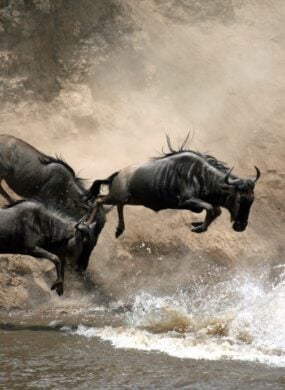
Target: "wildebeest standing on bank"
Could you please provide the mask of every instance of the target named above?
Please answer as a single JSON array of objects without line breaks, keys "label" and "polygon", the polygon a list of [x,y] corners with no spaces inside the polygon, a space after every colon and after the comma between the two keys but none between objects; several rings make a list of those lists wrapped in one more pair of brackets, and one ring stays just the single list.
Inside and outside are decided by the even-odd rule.
[{"label": "wildebeest standing on bank", "polygon": [[92,222],[88,227],[75,222],[73,219],[65,217],[57,212],[48,209],[38,202],[21,200],[0,210],[0,253],[9,253],[29,255],[39,258],[45,258],[53,262],[56,268],[57,278],[51,289],[55,289],[59,295],[63,294],[64,271],[66,258],[69,258],[83,270],[87,268],[90,255],[97,242],[97,239],[105,223],[105,212],[99,208],[95,216],[97,222]]},{"label": "wildebeest standing on bank", "polygon": [[22,140],[10,135],[0,135],[0,193],[10,202],[14,202],[1,185],[1,181],[4,179],[10,188],[18,195],[25,198],[32,198],[38,200],[46,205],[51,205],[66,214],[77,219],[81,218],[86,212],[88,208],[85,196],[86,192],[81,179],[77,178],[72,168],[65,162],[61,159],[45,155],[27,143]]},{"label": "wildebeest standing on bank", "polygon": [[[88,193],[90,198],[97,201],[97,205],[117,205],[119,220],[116,232],[116,238],[125,230],[123,211],[124,205],[142,205],[155,211],[166,209],[183,209],[198,213],[206,210],[206,216],[203,222],[192,223],[192,231],[198,233],[206,231],[208,227],[221,213],[220,207],[224,207],[230,212],[233,230],[240,232],[246,229],[251,206],[254,200],[254,187],[261,174],[256,166],[256,177],[248,179],[237,178],[226,165],[210,155],[200,153],[185,149],[187,138],[179,150],[174,150],[171,145],[169,137],[167,137],[169,152],[160,157],[151,160],[139,165],[133,165],[115,173],[105,180],[95,180]],[[98,197],[102,183],[109,186],[109,193],[105,196]]]}]

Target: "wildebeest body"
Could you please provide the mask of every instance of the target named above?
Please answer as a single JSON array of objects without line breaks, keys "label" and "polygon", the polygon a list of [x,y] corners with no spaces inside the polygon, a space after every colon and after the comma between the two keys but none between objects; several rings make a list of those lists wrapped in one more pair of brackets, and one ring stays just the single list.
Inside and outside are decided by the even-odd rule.
[{"label": "wildebeest body", "polygon": [[[134,198],[141,204],[156,211],[162,210],[167,208],[172,209],[184,208],[184,200],[194,195],[202,199],[207,200],[207,195],[204,190],[205,186],[205,181],[209,181],[210,172],[206,172],[205,168],[202,177],[201,162],[197,161],[198,155],[185,154],[185,156],[172,156],[171,158],[163,160],[152,160],[143,164],[136,169],[131,178],[129,184],[130,195]],[[187,173],[187,183],[184,179],[183,170],[184,163],[191,167]],[[115,177],[111,187],[115,186]],[[191,181],[191,186],[188,185]]]},{"label": "wildebeest body", "polygon": [[[30,201],[22,201],[11,206],[0,210],[0,253],[6,253],[8,248],[13,253],[22,253],[24,254],[36,245],[48,250],[52,248],[55,253],[59,253],[62,246],[66,244],[68,240],[74,236],[75,229],[73,225],[76,224],[71,220],[67,224],[67,218],[63,219],[57,214],[53,214],[38,203]],[[10,242],[15,243],[11,248]]]},{"label": "wildebeest body", "polygon": [[53,205],[68,215],[78,219],[83,216],[88,208],[84,196],[86,191],[80,179],[77,178],[72,168],[61,159],[45,155],[27,143],[15,137],[8,135],[0,135],[0,193],[9,201],[13,201],[1,185],[1,180],[5,180],[9,187],[16,193],[22,197],[36,199],[47,205]]},{"label": "wildebeest body", "polygon": [[116,236],[120,235],[124,229],[123,207],[127,204],[142,205],[156,211],[167,209],[183,209],[197,212],[206,211],[206,219],[202,222],[193,223],[192,231],[199,233],[206,231],[208,227],[221,213],[220,206],[229,210],[233,224],[233,229],[237,231],[244,231],[247,225],[250,208],[254,199],[254,186],[260,175],[260,171],[256,167],[256,177],[251,179],[241,179],[233,175],[228,167],[223,163],[211,156],[188,150],[181,149],[177,151],[173,150],[168,139],[170,152],[161,157],[153,159],[142,164],[125,168],[104,180],[96,180],[89,191],[90,197],[94,199],[98,196],[102,184],[109,184],[109,193],[98,197],[96,202],[102,204],[117,205],[119,220]]},{"label": "wildebeest body", "polygon": [[[193,197],[209,202],[215,206],[224,205],[229,192],[224,189],[224,182],[225,172],[216,171],[210,164],[205,164],[198,154],[194,153],[184,153],[184,155],[173,155],[166,159],[157,159],[151,160],[139,166],[129,167],[120,171],[113,179],[110,184],[110,195],[105,198],[104,203],[123,202],[130,204],[139,204],[156,211],[167,209],[193,209],[194,212],[200,212],[203,208],[193,204],[193,206],[185,205],[186,200]],[[128,192],[125,190],[122,194],[122,181],[124,181],[123,187],[127,188]],[[185,164],[188,169],[185,169]]]},{"label": "wildebeest body", "polygon": [[63,286],[65,259],[70,258],[73,262],[83,269],[87,267],[90,255],[92,250],[96,244],[98,236],[105,222],[104,218],[97,218],[97,222],[90,225],[83,230],[78,229],[78,225],[75,220],[62,216],[56,212],[48,209],[38,202],[30,201],[21,201],[0,210],[0,253],[9,253],[29,255],[42,258],[47,258],[55,264],[57,275],[57,279],[51,288],[56,290],[60,296],[63,292]]}]

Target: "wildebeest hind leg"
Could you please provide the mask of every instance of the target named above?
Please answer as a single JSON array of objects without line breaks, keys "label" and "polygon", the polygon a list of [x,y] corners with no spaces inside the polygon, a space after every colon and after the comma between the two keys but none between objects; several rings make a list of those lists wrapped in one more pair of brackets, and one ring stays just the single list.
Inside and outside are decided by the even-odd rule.
[{"label": "wildebeest hind leg", "polygon": [[115,237],[117,238],[123,233],[125,229],[124,217],[123,210],[124,206],[123,204],[119,204],[117,205],[118,219],[118,224],[116,230]]},{"label": "wildebeest hind leg", "polygon": [[45,258],[53,262],[56,268],[57,276],[56,282],[52,285],[51,290],[55,289],[58,295],[62,295],[63,293],[63,285],[64,269],[64,265],[58,257],[52,253],[45,250],[45,249],[35,246],[36,247],[30,249],[27,254],[39,258]]},{"label": "wildebeest hind leg", "polygon": [[4,189],[1,184],[2,180],[0,180],[0,194],[10,203],[14,203],[15,201]]}]

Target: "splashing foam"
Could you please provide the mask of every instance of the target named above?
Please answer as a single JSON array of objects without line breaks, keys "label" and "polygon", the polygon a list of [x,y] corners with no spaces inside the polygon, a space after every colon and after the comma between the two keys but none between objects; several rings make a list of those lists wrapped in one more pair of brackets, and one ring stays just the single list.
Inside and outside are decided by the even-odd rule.
[{"label": "splashing foam", "polygon": [[179,358],[208,359],[212,360],[227,359],[250,361],[254,361],[274,366],[285,367],[285,331],[284,327],[285,315],[285,274],[280,273],[278,282],[269,283],[266,275],[258,275],[258,278],[245,274],[236,275],[233,279],[219,283],[214,286],[208,287],[200,282],[190,290],[178,291],[174,296],[159,297],[143,292],[136,296],[132,311],[126,314],[126,326],[117,328],[105,327],[101,329],[78,326],[77,334],[87,337],[98,337],[111,342],[116,348],[131,348],[150,351],[160,351]]}]

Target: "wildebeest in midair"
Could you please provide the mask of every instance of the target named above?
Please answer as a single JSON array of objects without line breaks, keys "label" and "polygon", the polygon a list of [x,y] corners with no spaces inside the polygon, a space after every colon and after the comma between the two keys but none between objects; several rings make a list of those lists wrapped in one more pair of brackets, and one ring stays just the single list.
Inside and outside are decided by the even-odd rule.
[{"label": "wildebeest in midair", "polygon": [[87,268],[90,255],[97,242],[97,239],[105,223],[105,213],[103,209],[99,207],[95,216],[96,222],[91,221],[90,225],[87,227],[76,221],[46,207],[40,203],[35,201],[31,201],[21,200],[0,210],[0,253],[9,253],[29,255],[39,258],[45,258],[53,262],[56,268],[57,278],[51,289],[55,289],[59,295],[63,295],[63,288],[65,261],[67,257],[82,270]]},{"label": "wildebeest in midair", "polygon": [[3,179],[15,193],[24,198],[35,199],[46,205],[51,205],[67,215],[78,219],[85,215],[88,209],[88,205],[85,198],[86,192],[82,180],[76,176],[74,170],[62,159],[49,156],[39,151],[35,148],[24,141],[13,136],[4,134],[0,135],[0,193],[9,203],[14,201],[1,185]]},{"label": "wildebeest in midair", "polygon": [[[199,213],[205,210],[206,214],[204,221],[192,223],[192,231],[196,233],[205,232],[209,226],[221,213],[221,207],[226,208],[230,212],[233,229],[238,232],[244,231],[248,223],[249,212],[254,200],[254,191],[255,185],[260,176],[260,170],[255,166],[256,176],[248,179],[243,179],[233,175],[232,170],[212,156],[187,149],[188,136],[179,149],[175,150],[172,146],[169,137],[167,136],[169,152],[138,165],[133,165],[114,173],[105,180],[95,180],[89,191],[89,196],[93,201],[97,199],[95,205],[117,205],[119,221],[116,232],[116,237],[120,236],[125,228],[123,212],[124,205],[142,205],[155,211],[166,209],[178,209],[189,210],[195,213]],[[108,195],[99,195],[101,185],[107,185],[109,189]]]}]

